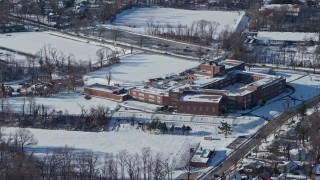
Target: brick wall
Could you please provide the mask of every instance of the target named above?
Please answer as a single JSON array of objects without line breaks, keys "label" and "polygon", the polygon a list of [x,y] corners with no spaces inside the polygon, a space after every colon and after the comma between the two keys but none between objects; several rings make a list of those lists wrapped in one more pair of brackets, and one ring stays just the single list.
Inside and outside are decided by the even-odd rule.
[{"label": "brick wall", "polygon": [[87,94],[99,97],[101,97],[113,100],[115,101],[122,102],[127,99],[128,99],[128,96],[126,95],[120,95],[114,94],[111,92],[104,91],[96,89],[86,88],[84,88],[84,94]]},{"label": "brick wall", "polygon": [[217,116],[221,115],[221,113],[219,103],[200,102],[188,101],[179,101],[177,102],[177,106],[176,108],[178,113],[192,114],[205,115],[212,115]]}]

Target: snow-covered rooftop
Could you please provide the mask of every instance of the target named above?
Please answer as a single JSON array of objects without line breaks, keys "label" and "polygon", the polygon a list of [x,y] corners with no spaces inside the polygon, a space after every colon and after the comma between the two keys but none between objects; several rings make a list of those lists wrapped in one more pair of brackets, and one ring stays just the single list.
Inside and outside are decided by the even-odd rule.
[{"label": "snow-covered rooftop", "polygon": [[168,91],[167,91],[163,89],[156,88],[149,86],[137,86],[139,87],[135,87],[135,88],[131,90],[135,90],[137,91],[151,94],[161,96],[169,96]]},{"label": "snow-covered rooftop", "polygon": [[300,10],[300,5],[296,4],[266,4],[262,6],[260,10],[274,9],[275,10],[283,10],[283,9],[289,12],[294,12],[298,13]]},{"label": "snow-covered rooftop", "polygon": [[206,163],[209,161],[210,157],[209,155],[210,155],[211,150],[207,149],[202,149],[204,150],[198,149],[193,156],[191,160],[191,162],[195,162]]},{"label": "snow-covered rooftop", "polygon": [[187,95],[181,96],[180,100],[183,101],[201,102],[217,103],[221,101],[222,97],[221,95],[207,95],[193,94],[189,94]]},{"label": "snow-covered rooftop", "polygon": [[239,65],[244,63],[242,62],[237,60],[233,60],[227,59],[225,60],[220,62],[219,64],[226,66],[225,67],[225,69],[229,69]]},{"label": "snow-covered rooftop", "polygon": [[273,32],[263,31],[259,31],[256,38],[259,40],[264,41],[303,41],[308,41],[310,40],[319,41],[319,35],[316,33],[312,33],[294,32]]},{"label": "snow-covered rooftop", "polygon": [[99,84],[95,83],[97,84],[92,84],[92,85],[85,87],[87,88],[94,89],[107,92],[113,92],[115,90],[121,89],[120,87],[105,85]]}]

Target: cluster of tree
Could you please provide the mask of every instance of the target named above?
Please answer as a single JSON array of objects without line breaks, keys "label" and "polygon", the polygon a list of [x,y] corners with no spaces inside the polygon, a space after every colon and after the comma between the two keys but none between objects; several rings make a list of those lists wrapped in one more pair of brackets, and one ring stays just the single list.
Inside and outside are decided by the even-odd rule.
[{"label": "cluster of tree", "polygon": [[38,128],[53,129],[81,130],[84,131],[98,131],[105,130],[109,124],[111,119],[110,115],[110,111],[108,107],[100,106],[92,107],[88,109],[80,105],[81,111],[79,115],[71,115],[66,111],[57,111],[53,109],[51,110],[47,107],[43,105],[36,102],[35,98],[31,96],[26,98],[22,99],[21,109],[19,113],[15,112],[12,107],[14,105],[4,97],[0,96],[1,105],[0,114],[0,124],[7,126],[30,127]]},{"label": "cluster of tree", "polygon": [[251,20],[250,19],[249,29],[253,31],[278,31],[301,32],[319,32],[320,29],[318,25],[320,20],[317,16],[318,10],[317,8],[307,7],[301,7],[299,12],[290,7],[285,5],[280,8],[276,9],[268,9],[263,11],[259,10],[260,6],[257,4],[253,4],[247,13]]},{"label": "cluster of tree", "polygon": [[99,49],[96,53],[97,59],[97,61],[100,67],[110,66],[114,64],[119,63],[120,59],[118,56],[119,55],[115,52],[110,50],[111,49],[101,48],[103,49]]},{"label": "cluster of tree", "polygon": [[140,153],[131,154],[126,150],[120,150],[116,155],[110,154],[103,155],[91,152],[83,152],[75,151],[73,148],[67,147],[56,148],[51,151],[48,151],[43,157],[39,158],[32,153],[30,154],[25,152],[25,148],[31,146],[36,145],[37,141],[29,130],[25,129],[18,129],[14,134],[10,134],[5,138],[4,133],[0,130],[0,142],[1,146],[0,151],[0,178],[3,179],[128,179],[132,180],[137,179],[156,179],[158,180],[167,178],[172,180],[172,168],[168,158],[166,158],[160,153],[153,153],[150,148],[142,148]]},{"label": "cluster of tree", "polygon": [[165,122],[163,122],[163,123],[158,120],[152,120],[151,122],[147,122],[146,125],[146,129],[149,131],[159,130],[163,133],[167,133],[169,130],[172,133],[174,133],[175,130],[181,131],[183,135],[185,134],[189,134],[192,129],[190,126],[185,126],[184,124],[181,128],[179,127],[174,126],[176,125],[172,125],[169,129],[167,126]]},{"label": "cluster of tree", "polygon": [[37,140],[36,140],[31,132],[25,129],[18,129],[15,133],[5,136],[2,129],[0,132],[0,145],[1,143],[0,152],[0,171],[1,169],[0,178],[3,179],[20,179],[24,178],[31,179],[36,179],[37,176],[34,173],[38,171],[37,168],[38,159],[31,154],[30,156],[24,152],[26,147],[31,146],[37,144]]},{"label": "cluster of tree", "polygon": [[2,59],[0,59],[0,81],[2,82],[7,81],[18,80],[26,75],[26,74],[24,71],[24,69],[23,64],[15,59],[15,55],[12,53],[9,52],[5,54],[4,53],[2,57],[5,57]]},{"label": "cluster of tree", "polygon": [[146,129],[150,131],[157,130],[157,129],[161,131],[163,133],[164,133],[168,132],[168,128],[165,122],[163,122],[163,123],[158,120],[152,120],[151,122],[147,122],[146,125]]},{"label": "cluster of tree", "polygon": [[163,36],[164,37],[173,39],[177,40],[190,42],[205,45],[209,45],[212,41],[213,37],[215,36],[217,32],[216,31],[219,25],[219,23],[211,21],[202,20],[196,21],[193,22],[189,28],[187,25],[178,24],[176,27],[174,27],[168,23],[165,27],[158,22],[156,22],[152,19],[148,19],[147,24],[145,30],[146,34],[151,35]]}]

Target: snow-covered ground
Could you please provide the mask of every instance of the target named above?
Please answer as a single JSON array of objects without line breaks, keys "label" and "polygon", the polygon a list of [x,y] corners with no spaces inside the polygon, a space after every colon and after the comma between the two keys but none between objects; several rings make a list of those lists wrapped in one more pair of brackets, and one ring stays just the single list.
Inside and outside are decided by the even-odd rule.
[{"label": "snow-covered ground", "polygon": [[83,77],[86,85],[90,85],[96,83],[103,84],[107,84],[106,75],[110,70],[112,74],[112,79],[110,84],[118,83],[122,85],[129,84],[133,85],[137,84],[141,84],[150,78],[161,77],[172,74],[181,72],[189,68],[192,68],[200,64],[196,61],[193,61],[176,58],[168,56],[154,54],[144,53],[138,53],[136,54],[124,56],[120,58],[120,63],[112,66],[112,67],[103,68],[99,70],[90,73]]},{"label": "snow-covered ground", "polygon": [[[74,94],[63,94],[47,97],[35,97],[34,99],[36,104],[39,105],[44,105],[50,111],[55,110],[56,112],[59,111],[67,112],[70,114],[79,114],[81,113],[81,109],[82,105],[85,109],[88,109],[92,107],[96,107],[99,105],[106,107],[108,107],[112,110],[115,109],[118,104],[117,102],[105,99],[92,97],[92,99],[90,100],[86,100],[84,95],[80,94],[72,93]],[[8,99],[9,107],[10,105],[12,109],[16,111],[22,111],[22,105],[24,101],[24,97],[13,97]],[[28,107],[27,107],[30,101],[26,97],[25,99],[26,109],[28,112]]]},{"label": "snow-covered ground", "polygon": [[19,54],[4,50],[0,49],[0,59],[3,60],[10,62],[12,60],[14,60],[22,64],[23,65],[24,65],[28,62],[26,62],[27,57],[22,55],[19,55]]},{"label": "snow-covered ground", "polygon": [[18,32],[20,33],[0,34],[0,46],[12,49],[31,54],[35,54],[41,49],[45,46],[52,48],[50,49],[55,49],[59,52],[62,52],[66,56],[72,55],[77,61],[95,61],[97,58],[96,54],[97,50],[101,49],[102,47],[90,44],[79,40],[67,38],[63,38],[49,32]]},{"label": "snow-covered ground", "polygon": [[[113,23],[112,21],[112,25],[120,28],[126,30],[138,33],[144,34],[147,26],[147,20],[152,19],[155,24],[159,24],[161,29],[166,29],[169,24],[172,28],[173,31],[179,24],[190,27],[192,23],[196,21],[203,20],[220,23],[217,29],[218,33],[222,31],[225,27],[229,27],[231,30],[235,30],[240,27],[237,25],[242,24],[240,25],[246,24],[246,18],[243,18],[244,12],[238,11],[217,11],[195,10],[188,10],[169,8],[152,7],[150,8],[133,8],[125,11],[117,15],[117,17]],[[134,27],[128,27],[131,26],[136,26]]]},{"label": "snow-covered ground", "polygon": [[[217,118],[207,117],[217,122],[204,124],[190,122],[188,123],[182,122],[173,123],[177,126],[190,125],[193,130],[187,135],[183,135],[179,132],[164,134],[155,134],[147,131],[145,132],[135,126],[134,128],[124,121],[121,122],[119,130],[115,130],[106,132],[84,132],[76,131],[54,130],[48,130],[28,128],[35,136],[38,141],[36,146],[29,148],[29,150],[39,155],[41,155],[57,147],[66,146],[73,147],[77,150],[84,151],[92,151],[98,153],[116,153],[124,149],[128,150],[130,153],[141,152],[141,148],[146,147],[150,147],[153,152],[161,152],[164,157],[169,157],[174,166],[177,166],[177,164],[192,145],[200,143],[200,147],[214,149],[219,152],[229,153],[230,149],[225,148],[239,135],[253,133],[266,122],[256,117],[226,118],[227,121],[232,121],[236,122],[233,134],[226,138],[222,135],[218,135],[218,126],[222,118],[216,117]],[[5,134],[14,133],[17,128],[13,128],[5,128]],[[215,140],[209,141],[204,140],[204,136],[213,136]],[[167,122],[167,126],[171,126],[172,122]],[[193,119],[197,122],[197,118]],[[199,120],[202,117],[198,117]]]}]

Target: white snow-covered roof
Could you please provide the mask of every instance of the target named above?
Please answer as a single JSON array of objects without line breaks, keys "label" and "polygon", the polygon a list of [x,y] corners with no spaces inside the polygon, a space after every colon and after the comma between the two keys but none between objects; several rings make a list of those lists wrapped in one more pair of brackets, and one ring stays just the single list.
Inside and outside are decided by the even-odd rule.
[{"label": "white snow-covered roof", "polygon": [[263,31],[259,31],[256,38],[261,41],[300,41],[308,41],[310,40],[319,41],[319,35],[316,33],[312,33],[294,32],[275,32]]},{"label": "white snow-covered roof", "polygon": [[219,101],[223,98],[222,97],[221,95],[209,95],[193,94],[189,94],[187,95],[181,96],[180,100],[183,101],[201,102],[205,102],[216,103],[221,102]]},{"label": "white snow-covered roof", "polygon": [[167,96],[169,95],[167,91],[163,89],[155,88],[150,86],[146,87],[142,86],[139,86],[134,89],[131,89],[134,91],[146,93],[154,95],[163,96]]},{"label": "white snow-covered roof", "polygon": [[291,5],[293,4],[266,4],[262,6],[260,10],[272,9],[277,10],[285,9],[290,12],[299,12],[300,10],[300,6],[296,4]]},{"label": "white snow-covered roof", "polygon": [[290,155],[298,155],[299,153],[299,149],[292,149],[289,151]]},{"label": "white snow-covered roof", "polygon": [[195,153],[191,160],[191,162],[197,162],[206,163],[208,162],[210,158],[209,153],[210,155],[211,150],[207,149],[202,149],[204,150],[198,149]]}]

